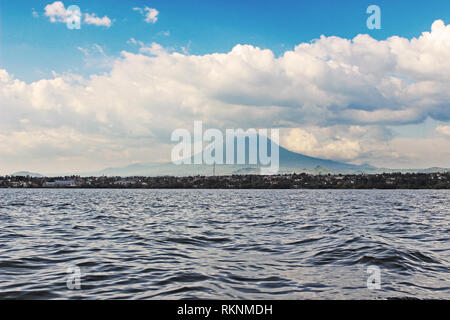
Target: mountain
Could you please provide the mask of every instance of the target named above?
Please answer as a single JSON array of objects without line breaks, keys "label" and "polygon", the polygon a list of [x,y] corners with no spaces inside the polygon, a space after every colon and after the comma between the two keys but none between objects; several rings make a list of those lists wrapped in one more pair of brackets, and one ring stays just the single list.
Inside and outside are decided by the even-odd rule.
[{"label": "mountain", "polygon": [[12,176],[23,177],[27,177],[27,176],[35,178],[39,178],[44,176],[38,173],[34,173],[26,171],[19,171],[14,173],[10,175]]},{"label": "mountain", "polygon": [[[279,156],[280,164],[279,173],[301,172],[322,173],[358,173],[372,171],[377,169],[369,164],[358,165],[326,159],[316,158],[293,152],[280,146],[279,147]],[[185,164],[177,165],[170,162],[166,163],[138,163],[120,167],[114,167],[95,172],[80,174],[84,176],[167,176],[165,175],[176,176],[213,175],[213,165],[198,164]],[[247,174],[259,174],[261,165],[249,164],[246,158],[246,163],[234,165],[222,164],[217,164],[215,170],[216,175]],[[249,146],[248,141],[246,141],[245,150],[248,156]],[[270,139],[267,146],[270,153]],[[259,141],[256,148],[259,153]],[[191,157],[191,163],[193,162],[193,157]],[[236,143],[235,144],[235,150],[237,150]]]},{"label": "mountain", "polygon": [[358,165],[352,164],[331,160],[326,159],[316,158],[293,152],[284,148],[280,146],[279,152],[280,156],[280,167],[292,169],[301,169],[312,170],[321,167],[335,171],[349,172],[358,171],[372,170],[376,168],[368,164]]}]

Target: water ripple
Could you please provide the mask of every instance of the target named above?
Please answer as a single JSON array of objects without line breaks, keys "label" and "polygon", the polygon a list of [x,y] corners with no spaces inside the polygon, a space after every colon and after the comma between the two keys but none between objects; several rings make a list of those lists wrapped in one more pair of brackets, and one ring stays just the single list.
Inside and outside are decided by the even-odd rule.
[{"label": "water ripple", "polygon": [[[224,299],[338,299],[373,299],[450,298],[450,228],[450,192],[443,190],[159,190],[22,190],[1,189],[0,197],[0,299]],[[367,266],[380,267],[382,281],[380,290],[367,290]],[[80,267],[81,290],[68,290],[68,267]]]}]

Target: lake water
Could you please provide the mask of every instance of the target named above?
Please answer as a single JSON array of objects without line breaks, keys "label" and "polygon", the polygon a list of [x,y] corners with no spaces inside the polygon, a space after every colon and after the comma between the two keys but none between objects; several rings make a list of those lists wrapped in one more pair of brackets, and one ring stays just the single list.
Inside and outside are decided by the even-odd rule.
[{"label": "lake water", "polygon": [[[214,298],[235,299],[382,299],[399,297],[432,298],[450,298],[450,191],[424,190],[92,190],[0,189],[0,298],[57,299],[93,299],[97,298],[146,299]],[[380,289],[368,290],[367,283],[369,265],[380,269]]]}]

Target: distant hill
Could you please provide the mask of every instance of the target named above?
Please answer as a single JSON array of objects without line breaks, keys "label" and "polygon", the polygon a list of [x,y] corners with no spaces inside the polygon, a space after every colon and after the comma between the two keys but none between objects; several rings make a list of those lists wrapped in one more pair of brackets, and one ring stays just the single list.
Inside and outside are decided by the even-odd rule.
[{"label": "distant hill", "polygon": [[42,177],[44,176],[38,173],[34,173],[26,171],[18,171],[20,172],[16,172],[12,174],[11,175],[11,176],[24,177],[28,176],[37,178]]},{"label": "distant hill", "polygon": [[415,168],[405,169],[400,169],[380,168],[374,170],[374,173],[441,173],[450,172],[450,168],[434,167],[430,167],[432,168],[413,169]]}]

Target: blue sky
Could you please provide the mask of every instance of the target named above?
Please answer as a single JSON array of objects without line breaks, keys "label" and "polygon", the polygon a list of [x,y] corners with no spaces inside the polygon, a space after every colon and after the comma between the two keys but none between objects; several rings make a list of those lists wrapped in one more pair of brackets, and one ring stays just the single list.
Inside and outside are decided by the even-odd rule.
[{"label": "blue sky", "polygon": [[[450,8],[450,1],[397,0],[393,1],[344,0],[272,1],[255,0],[239,1],[186,0],[144,1],[97,0],[93,1],[18,1],[0,0],[0,146],[0,174],[23,170],[37,171],[43,173],[84,172],[139,162],[169,161],[171,148],[170,133],[177,128],[190,128],[193,122],[201,120],[210,128],[281,128],[281,145],[294,151],[312,156],[356,163],[368,162],[376,166],[397,168],[441,166],[450,168]],[[81,30],[66,27],[66,8],[76,4],[82,11]],[[369,4],[381,8],[381,29],[369,29],[366,24]]]},{"label": "blue sky", "polygon": [[[408,38],[417,37],[437,19],[448,19],[450,12],[450,1],[416,1],[412,0],[378,1],[349,0],[343,1],[324,0],[316,1],[269,1],[259,0],[237,1],[180,0],[162,1],[121,1],[113,0],[65,2],[66,7],[72,4],[78,5],[83,12],[95,13],[99,16],[106,15],[114,21],[110,28],[85,25],[79,30],[69,30],[62,24],[52,24],[47,17],[43,16],[44,7],[52,1],[15,1],[1,0],[1,41],[0,66],[21,79],[31,81],[41,78],[42,74],[49,75],[52,70],[57,72],[78,71],[84,74],[99,71],[83,68],[83,55],[76,47],[88,47],[94,44],[100,44],[108,55],[117,55],[124,49],[132,50],[127,42],[131,37],[147,43],[155,41],[166,47],[171,47],[178,51],[182,47],[189,48],[190,54],[204,54],[218,52],[228,52],[237,44],[248,44],[270,49],[276,54],[280,54],[302,42],[308,42],[323,35],[329,36],[333,35],[350,39],[361,33],[367,33],[376,39],[385,39],[390,36],[397,35]],[[371,4],[378,4],[382,10],[382,30],[369,30],[366,26],[366,8]],[[147,23],[132,8],[145,6],[155,8],[159,11],[157,24]],[[32,8],[39,14],[38,18],[33,17]],[[162,35],[169,30],[170,36]]]}]

